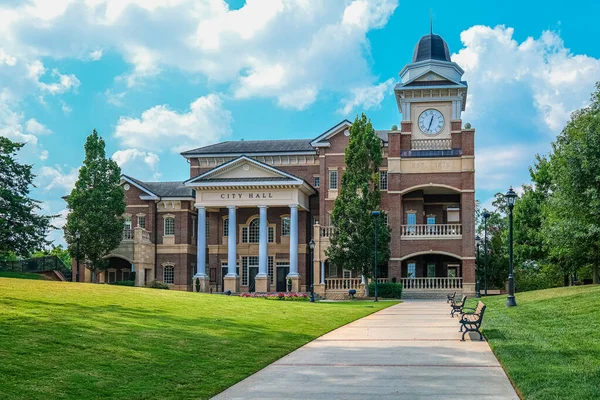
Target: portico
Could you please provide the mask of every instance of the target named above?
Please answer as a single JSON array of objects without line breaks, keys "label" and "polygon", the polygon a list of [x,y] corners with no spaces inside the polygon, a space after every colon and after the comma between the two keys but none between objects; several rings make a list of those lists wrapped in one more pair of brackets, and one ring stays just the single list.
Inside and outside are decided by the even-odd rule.
[{"label": "portico", "polygon": [[[316,191],[302,179],[252,159],[243,156],[206,173],[189,180],[186,185],[195,189],[198,214],[196,231],[198,252],[194,280],[199,279],[201,291],[209,291],[211,280],[209,255],[216,255],[215,272],[222,255],[226,261],[221,261],[221,274],[226,271],[220,291],[236,293],[243,291],[267,292],[277,290],[275,283],[280,266],[288,267],[289,271],[285,276],[286,283],[292,281],[292,292],[301,290],[302,278],[299,268],[299,254],[306,255],[306,237],[300,238],[299,210],[303,215],[304,224],[310,212],[310,197]],[[222,242],[212,246],[207,243],[209,213],[222,215]],[[270,209],[280,216],[280,229],[276,228],[278,224],[270,224],[268,214]],[[239,214],[251,216],[247,219],[239,218]],[[307,266],[304,259],[302,265]]]}]

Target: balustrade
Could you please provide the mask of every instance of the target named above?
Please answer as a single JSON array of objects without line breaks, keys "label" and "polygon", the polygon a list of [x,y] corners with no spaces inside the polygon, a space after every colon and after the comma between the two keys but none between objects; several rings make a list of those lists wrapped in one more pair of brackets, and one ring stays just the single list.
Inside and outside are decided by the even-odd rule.
[{"label": "balustrade", "polygon": [[401,278],[400,282],[405,290],[417,289],[424,290],[439,290],[458,289],[462,289],[462,277],[423,277],[419,278]]},{"label": "balustrade", "polygon": [[413,225],[401,225],[401,235],[403,236],[420,237],[418,236],[427,237],[435,237],[458,236],[462,235],[461,224],[417,224]]},{"label": "balustrade", "polygon": [[447,150],[451,149],[451,139],[417,139],[411,141],[411,150]]}]

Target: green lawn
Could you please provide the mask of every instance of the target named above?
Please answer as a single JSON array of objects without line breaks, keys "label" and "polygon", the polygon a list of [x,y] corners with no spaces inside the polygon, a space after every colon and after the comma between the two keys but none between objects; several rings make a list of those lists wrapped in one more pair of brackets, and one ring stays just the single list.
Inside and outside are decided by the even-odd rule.
[{"label": "green lawn", "polygon": [[0,399],[84,399],[97,398],[128,399],[209,398],[300,346],[333,329],[395,303],[391,302],[314,303],[273,301],[151,289],[99,285],[0,278]]},{"label": "green lawn", "polygon": [[483,327],[483,331],[490,345],[512,381],[524,399],[600,399],[600,286],[583,286],[518,293],[516,297],[518,306],[510,309],[505,308],[506,296],[489,297],[482,300],[487,306]]},{"label": "green lawn", "polygon": [[10,272],[0,271],[0,278],[7,278],[24,279],[41,280],[45,280],[44,276],[40,274],[30,273],[14,272]]}]

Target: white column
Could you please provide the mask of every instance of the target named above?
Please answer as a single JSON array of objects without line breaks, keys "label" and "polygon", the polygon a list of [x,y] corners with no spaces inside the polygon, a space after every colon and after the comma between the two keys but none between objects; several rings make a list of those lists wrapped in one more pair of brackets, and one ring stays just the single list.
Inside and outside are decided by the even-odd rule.
[{"label": "white column", "polygon": [[268,273],[268,269],[267,264],[268,264],[267,247],[268,240],[267,211],[267,206],[259,206],[259,260],[259,269],[257,277],[266,277]]},{"label": "white column", "polygon": [[237,277],[236,269],[237,259],[237,251],[236,247],[237,239],[236,207],[237,206],[228,206],[229,213],[228,218],[228,272],[226,276],[231,277]]},{"label": "white column", "polygon": [[290,268],[288,276],[298,276],[298,211],[298,205],[290,205],[290,257]]},{"label": "white column", "polygon": [[321,261],[321,284],[325,284],[325,261]]},{"label": "white column", "polygon": [[197,271],[194,277],[203,278],[207,278],[206,271],[206,208],[203,206],[196,206],[198,212],[197,225]]}]

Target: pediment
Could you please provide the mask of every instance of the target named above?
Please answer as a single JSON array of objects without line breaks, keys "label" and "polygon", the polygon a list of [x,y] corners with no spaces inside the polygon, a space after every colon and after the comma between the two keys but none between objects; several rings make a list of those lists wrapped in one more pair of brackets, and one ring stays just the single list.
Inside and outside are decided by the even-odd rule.
[{"label": "pediment", "polygon": [[320,135],[311,142],[312,147],[329,147],[329,139],[334,136],[343,132],[350,128],[352,124],[349,120],[345,119]]}]

